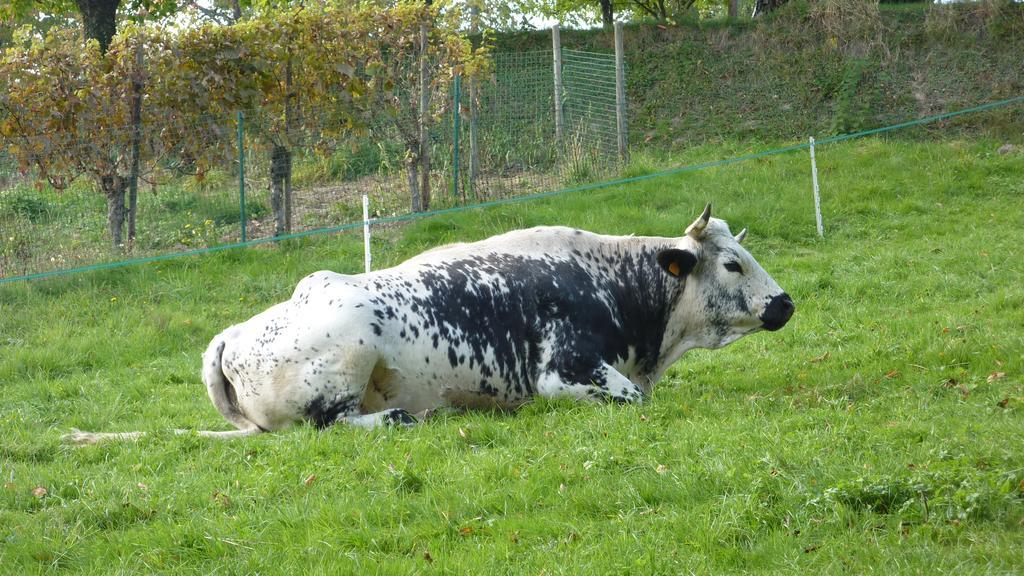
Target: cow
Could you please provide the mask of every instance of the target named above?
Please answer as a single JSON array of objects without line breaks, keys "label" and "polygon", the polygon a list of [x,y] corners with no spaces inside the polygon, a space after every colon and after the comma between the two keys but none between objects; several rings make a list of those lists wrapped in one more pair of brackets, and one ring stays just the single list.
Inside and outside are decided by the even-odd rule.
[{"label": "cow", "polygon": [[[512,409],[537,396],[626,403],[642,403],[666,370],[691,348],[721,348],[750,333],[782,329],[794,312],[794,302],[740,244],[747,230],[733,237],[726,222],[711,217],[710,203],[680,238],[608,236],[565,227],[542,227],[513,231],[474,243],[456,244],[431,250],[391,268],[353,276],[320,270],[301,279],[290,299],[216,335],[203,356],[202,376],[214,406],[237,430],[198,434],[226,438],[282,429],[304,420],[322,428],[341,423],[370,428],[386,424],[411,425],[421,416],[439,407]],[[137,438],[141,433],[91,433],[77,431],[67,439],[78,443]]]}]

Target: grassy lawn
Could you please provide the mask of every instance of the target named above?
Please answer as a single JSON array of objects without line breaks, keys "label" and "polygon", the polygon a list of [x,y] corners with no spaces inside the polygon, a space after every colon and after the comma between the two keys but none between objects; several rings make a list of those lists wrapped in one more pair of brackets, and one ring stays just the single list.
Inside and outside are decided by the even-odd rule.
[{"label": "grassy lawn", "polygon": [[[375,236],[375,264],[392,265],[430,246],[538,224],[566,224],[607,233],[679,235],[709,199],[736,230],[751,227],[746,245],[798,304],[795,318],[782,332],[755,334],[721,351],[697,351],[682,358],[642,406],[584,405],[539,401],[512,415],[477,413],[445,416],[410,429],[318,431],[308,426],[228,443],[168,434],[171,427],[227,429],[198,378],[199,357],[213,334],[285,298],[303,274],[322,268],[355,273],[362,267],[361,237],[351,234],[0,288],[0,573],[332,574],[455,574],[908,573],[1004,574],[1024,572],[1024,267],[1020,245],[1024,221],[1024,153],[998,155],[998,142],[910,143],[871,139],[819,149],[826,239],[815,236],[808,156],[798,153],[620,187],[426,220]],[[58,439],[72,427],[104,431],[150,430],[157,433],[136,443],[67,448]]]}]

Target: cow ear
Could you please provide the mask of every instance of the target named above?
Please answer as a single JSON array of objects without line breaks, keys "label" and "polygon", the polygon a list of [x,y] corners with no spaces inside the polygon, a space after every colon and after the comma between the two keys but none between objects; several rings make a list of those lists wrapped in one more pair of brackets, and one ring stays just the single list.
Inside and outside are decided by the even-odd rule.
[{"label": "cow ear", "polygon": [[690,251],[678,249],[667,249],[657,253],[657,261],[660,267],[673,277],[681,278],[692,272],[697,262],[697,257]]}]

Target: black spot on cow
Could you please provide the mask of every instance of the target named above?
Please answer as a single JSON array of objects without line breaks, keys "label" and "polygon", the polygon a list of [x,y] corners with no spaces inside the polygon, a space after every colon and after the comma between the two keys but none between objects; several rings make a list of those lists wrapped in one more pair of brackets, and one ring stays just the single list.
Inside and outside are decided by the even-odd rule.
[{"label": "black spot on cow", "polygon": [[490,385],[486,379],[482,379],[480,382],[480,392],[487,395],[493,397],[498,395],[498,389]]},{"label": "black spot on cow", "polygon": [[316,426],[322,428],[333,425],[340,418],[354,413],[358,410],[359,400],[357,396],[349,396],[327,400],[322,396],[318,396],[311,401],[306,407],[304,411],[306,418]]},{"label": "black spot on cow", "polygon": [[[468,358],[457,354],[454,346],[466,346],[469,359],[489,376],[495,374],[518,393],[532,394],[538,377],[545,371],[554,371],[570,381],[584,384],[603,383],[602,365],[626,360],[633,351],[639,368],[648,374],[655,369],[669,313],[686,283],[665,274],[657,264],[655,250],[614,253],[612,270],[597,267],[598,257],[593,254],[584,255],[577,249],[570,260],[501,254],[487,254],[441,263],[419,272],[419,280],[426,291],[411,298],[411,311],[421,310],[423,325],[437,327],[431,342],[436,349],[447,343],[449,364],[454,367]],[[552,338],[559,353],[543,366],[540,342]],[[484,361],[488,352],[493,355],[493,363]]]},{"label": "black spot on cow", "polygon": [[408,426],[416,424],[417,420],[410,413],[403,409],[393,409],[387,411],[383,416],[382,422],[388,425],[399,425]]}]

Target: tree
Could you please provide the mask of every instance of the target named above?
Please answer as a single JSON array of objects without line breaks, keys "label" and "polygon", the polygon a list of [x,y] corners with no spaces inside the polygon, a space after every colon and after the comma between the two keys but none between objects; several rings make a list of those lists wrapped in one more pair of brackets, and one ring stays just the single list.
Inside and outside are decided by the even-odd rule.
[{"label": "tree", "polygon": [[130,131],[125,129],[129,125],[131,96],[131,71],[134,64],[134,46],[128,41],[111,48],[106,57],[100,52],[98,42],[76,39],[73,30],[53,31],[41,40],[20,40],[29,44],[22,49],[8,49],[0,61],[0,76],[8,78],[8,90],[0,95],[0,135],[10,152],[18,158],[23,170],[35,168],[41,178],[60,191],[81,174],[91,176],[108,200],[108,227],[114,246],[121,246],[125,213],[124,198],[128,184]]},{"label": "tree", "polygon": [[118,12],[121,8],[123,19],[140,22],[146,19],[161,19],[178,13],[181,8],[177,0],[8,0],[5,6],[0,6],[0,21],[27,21],[37,25],[37,31],[46,31],[50,25],[49,21],[74,15],[81,19],[83,39],[97,39],[101,54],[106,52],[116,33]]},{"label": "tree", "polygon": [[[366,99],[360,110],[367,126],[373,118],[382,115],[388,120],[388,126],[397,132],[406,149],[405,160],[412,210],[429,210],[430,200],[427,186],[429,174],[423,161],[426,150],[424,135],[426,130],[442,116],[449,101],[445,96],[454,74],[472,77],[487,71],[486,47],[473,48],[469,41],[458,33],[461,14],[456,11],[442,12],[438,7],[410,4],[401,4],[372,20],[363,44],[366,60]],[[426,31],[425,53],[421,36]]]},{"label": "tree", "polygon": [[614,23],[614,17],[612,0],[599,0],[603,27],[607,29],[611,28]]},{"label": "tree", "polygon": [[614,0],[569,0],[536,0],[533,7],[536,12],[544,16],[556,19],[563,23],[568,21],[579,20],[586,22],[600,21],[605,29],[612,27],[614,23],[615,4]]},{"label": "tree", "polygon": [[[482,69],[481,57],[458,32],[457,14],[402,3],[394,8],[296,9],[252,18],[231,26],[207,24],[171,35],[129,23],[102,54],[96,40],[82,41],[73,30],[54,31],[42,38],[28,33],[0,57],[0,74],[10,85],[0,96],[0,145],[17,158],[23,171],[32,170],[59,191],[81,176],[89,177],[107,198],[109,232],[114,246],[121,247],[126,213],[125,192],[134,175],[156,175],[159,165],[201,176],[212,166],[234,156],[233,139],[227,136],[237,110],[247,110],[250,136],[269,145],[272,167],[271,190],[276,203],[277,233],[287,232],[292,150],[299,146],[330,152],[345,135],[364,133],[374,120],[384,116],[406,140],[410,159],[419,160],[419,121],[435,122],[449,99],[433,96],[430,108],[421,113],[419,105],[420,30],[427,25],[428,91],[441,94],[455,73],[471,74]],[[417,203],[420,188],[415,184],[418,162],[410,162],[411,197]],[[158,123],[141,121],[141,102],[145,103],[146,118],[159,119]]]},{"label": "tree", "polygon": [[757,17],[775,10],[787,2],[787,0],[755,0],[755,7],[753,13],[753,17]]},{"label": "tree", "polygon": [[74,0],[82,19],[84,38],[98,40],[100,52],[106,52],[116,32],[116,16],[121,0]]}]

